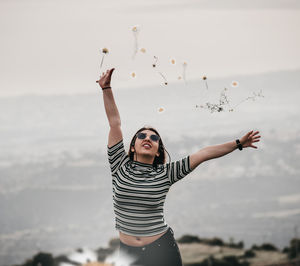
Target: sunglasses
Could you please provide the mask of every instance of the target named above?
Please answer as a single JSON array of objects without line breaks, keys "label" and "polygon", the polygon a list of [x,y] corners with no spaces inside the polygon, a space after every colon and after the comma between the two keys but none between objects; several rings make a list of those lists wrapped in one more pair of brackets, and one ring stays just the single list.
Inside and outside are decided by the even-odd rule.
[{"label": "sunglasses", "polygon": [[[160,138],[158,135],[154,134],[152,134],[151,136],[150,134],[150,139],[155,142],[158,142]],[[144,133],[140,132],[137,134],[137,138],[143,140],[141,139],[145,139],[147,137],[147,133]]]}]

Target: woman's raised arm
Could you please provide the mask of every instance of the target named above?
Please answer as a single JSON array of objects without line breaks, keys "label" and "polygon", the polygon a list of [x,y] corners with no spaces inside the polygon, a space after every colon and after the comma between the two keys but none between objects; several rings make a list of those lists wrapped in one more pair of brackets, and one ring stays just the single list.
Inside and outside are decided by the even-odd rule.
[{"label": "woman's raised arm", "polygon": [[[191,170],[195,168],[200,164],[205,161],[223,156],[233,151],[238,148],[236,141],[232,141],[227,143],[216,145],[206,147],[191,155],[190,156],[190,164]],[[253,143],[261,141],[260,140],[260,136],[258,135],[259,131],[253,132],[255,131],[250,131],[240,139],[240,147],[243,148],[249,147],[254,148],[258,148]]]},{"label": "woman's raised arm", "polygon": [[118,109],[114,99],[110,83],[111,83],[111,77],[114,70],[114,68],[111,69],[106,71],[106,73],[103,72],[98,81],[96,81],[100,86],[102,88],[104,105],[109,124],[110,128],[108,142],[108,146],[111,147],[119,142],[123,139],[121,128],[121,121]]}]

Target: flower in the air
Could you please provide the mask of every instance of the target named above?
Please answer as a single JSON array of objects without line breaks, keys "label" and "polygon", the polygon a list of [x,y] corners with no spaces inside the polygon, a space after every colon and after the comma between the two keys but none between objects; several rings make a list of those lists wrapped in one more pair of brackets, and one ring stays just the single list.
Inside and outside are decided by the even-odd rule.
[{"label": "flower in the air", "polygon": [[166,77],[160,72],[158,72],[162,77],[164,80],[164,84],[167,85],[168,85],[168,83]]},{"label": "flower in the air", "polygon": [[232,87],[235,88],[239,86],[239,82],[237,81],[232,81],[231,84]]},{"label": "flower in the air", "polygon": [[165,109],[164,107],[159,107],[157,111],[159,112],[157,113],[162,113],[166,110]]},{"label": "flower in the air", "polygon": [[154,56],[155,61],[152,65],[155,69],[158,59],[158,57]]},{"label": "flower in the air", "polygon": [[182,65],[183,67],[183,69],[182,76],[185,83],[186,85],[186,74],[187,62],[184,61]]},{"label": "flower in the air", "polygon": [[137,25],[136,25],[131,28],[131,29],[133,33],[134,39],[134,51],[132,57],[133,60],[138,52],[138,46],[139,48],[138,41],[138,36],[140,29],[141,28]]},{"label": "flower in the air", "polygon": [[134,78],[136,77],[136,73],[134,71],[130,73],[130,75],[133,79]]},{"label": "flower in the air", "polygon": [[146,49],[144,48],[140,48],[140,51],[143,53],[147,52],[146,51]]},{"label": "flower in the air", "polygon": [[140,28],[140,26],[138,25],[136,25],[132,27],[132,31],[136,33],[137,32],[139,32]]},{"label": "flower in the air", "polygon": [[102,48],[102,53],[106,54],[110,52],[109,51],[107,48]]},{"label": "flower in the air", "polygon": [[103,53],[100,65],[100,70],[102,67],[105,55],[109,53],[109,50],[106,48],[102,48],[101,51]]},{"label": "flower in the air", "polygon": [[205,76],[202,77],[203,81],[205,81],[206,89],[208,89],[207,77]]}]

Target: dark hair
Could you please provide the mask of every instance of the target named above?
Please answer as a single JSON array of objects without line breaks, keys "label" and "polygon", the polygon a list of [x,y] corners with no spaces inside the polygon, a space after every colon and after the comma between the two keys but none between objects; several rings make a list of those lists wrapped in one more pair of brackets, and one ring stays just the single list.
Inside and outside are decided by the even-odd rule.
[{"label": "dark hair", "polygon": [[150,130],[156,133],[159,137],[159,146],[158,148],[159,156],[155,156],[155,158],[153,162],[153,166],[156,168],[158,164],[164,164],[166,161],[166,156],[165,152],[167,152],[164,146],[161,138],[159,134],[155,128],[145,126],[137,131],[133,137],[130,143],[129,152],[128,150],[128,155],[131,161],[135,160],[134,159],[134,152],[131,151],[131,147],[134,147],[137,136],[138,133],[144,130]]}]

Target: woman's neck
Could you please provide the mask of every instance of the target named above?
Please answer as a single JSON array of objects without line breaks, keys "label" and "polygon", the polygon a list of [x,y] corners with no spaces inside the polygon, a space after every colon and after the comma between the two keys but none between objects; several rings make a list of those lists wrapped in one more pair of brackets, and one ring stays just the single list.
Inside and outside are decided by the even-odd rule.
[{"label": "woman's neck", "polygon": [[134,154],[134,161],[141,162],[139,163],[151,164],[152,166],[154,159],[155,158],[148,156],[144,156],[142,155],[136,156],[136,154]]}]

